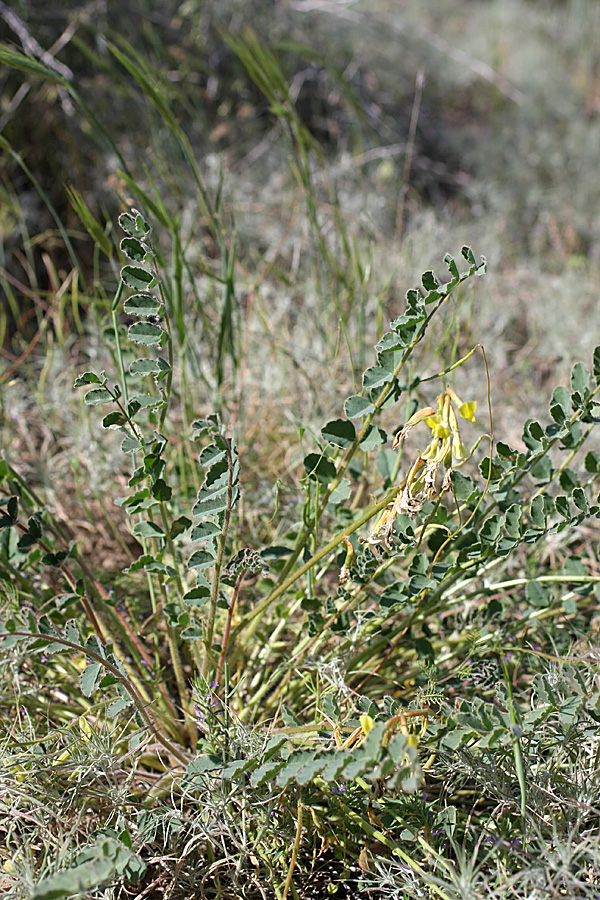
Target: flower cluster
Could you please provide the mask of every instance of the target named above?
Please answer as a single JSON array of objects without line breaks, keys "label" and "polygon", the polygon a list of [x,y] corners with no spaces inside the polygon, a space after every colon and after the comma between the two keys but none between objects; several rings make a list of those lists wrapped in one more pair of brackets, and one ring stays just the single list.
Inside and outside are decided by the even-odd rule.
[{"label": "flower cluster", "polygon": [[[428,407],[420,409],[408,420],[395,437],[393,448],[397,448],[415,426],[423,422],[431,429],[431,439],[426,449],[419,453],[399,487],[397,498],[383,512],[371,533],[365,541],[370,544],[383,544],[388,550],[395,517],[401,513],[413,517],[428,499],[435,499],[450,488],[452,470],[465,463],[471,456],[475,448],[467,450],[461,439],[458,421],[459,416],[473,423],[476,406],[475,401],[463,402],[450,387],[438,396],[436,409]],[[438,489],[440,467],[442,471],[441,485]]]}]

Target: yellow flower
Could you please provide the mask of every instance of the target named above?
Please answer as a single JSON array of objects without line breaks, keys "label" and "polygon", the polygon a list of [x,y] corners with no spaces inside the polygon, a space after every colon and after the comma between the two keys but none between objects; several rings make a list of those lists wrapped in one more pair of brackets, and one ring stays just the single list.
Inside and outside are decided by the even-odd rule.
[{"label": "yellow flower", "polygon": [[461,404],[458,408],[459,415],[464,418],[473,423],[477,420],[475,420],[476,401],[470,401]]}]

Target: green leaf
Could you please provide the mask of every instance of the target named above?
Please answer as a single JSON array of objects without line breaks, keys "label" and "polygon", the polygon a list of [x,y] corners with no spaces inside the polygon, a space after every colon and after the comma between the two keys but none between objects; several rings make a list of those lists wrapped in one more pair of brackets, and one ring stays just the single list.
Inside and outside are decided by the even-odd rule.
[{"label": "green leaf", "polygon": [[351,496],[351,485],[348,479],[342,479],[330,496],[329,502],[333,504],[338,504],[343,502]]},{"label": "green leaf", "polygon": [[[182,782],[182,788],[187,789],[194,787],[195,776],[202,775],[208,772],[216,771],[222,769],[223,765],[223,759],[219,756],[206,754],[202,754],[194,759],[187,767]],[[199,784],[204,787],[205,782],[202,780]]]},{"label": "green leaf", "polygon": [[220,535],[222,530],[221,526],[211,521],[205,521],[195,526],[192,531],[190,536],[192,541],[200,541],[209,539]]},{"label": "green leaf", "polygon": [[29,532],[34,539],[38,540],[42,535],[42,523],[40,519],[37,514],[28,519],[28,524]]},{"label": "green leaf", "polygon": [[123,698],[118,698],[109,705],[107,709],[107,716],[111,718],[116,716],[125,709],[129,708],[132,704],[132,700],[127,700]]},{"label": "green leaf", "polygon": [[541,495],[532,499],[530,510],[530,514],[533,522],[536,527],[542,529],[546,529],[547,525],[547,521],[543,495],[542,497]]},{"label": "green leaf", "polygon": [[585,366],[582,362],[578,362],[573,367],[571,374],[571,387],[573,391],[576,391],[585,397],[589,394],[590,375]]},{"label": "green leaf", "polygon": [[98,680],[103,668],[102,664],[98,663],[89,663],[83,671],[80,678],[82,694],[88,699],[95,689]]},{"label": "green leaf", "polygon": [[540,424],[536,421],[532,419],[528,419],[524,424],[522,437],[523,441],[528,448],[535,451],[540,449],[545,441],[545,434]]},{"label": "green leaf", "polygon": [[132,534],[137,537],[148,538],[164,538],[165,534],[162,528],[152,521],[142,521],[137,523],[132,530]]},{"label": "green leaf", "polygon": [[570,416],[571,404],[569,391],[563,386],[558,386],[554,390],[550,404],[550,414],[556,423],[562,425]]},{"label": "green leaf", "polygon": [[363,384],[364,388],[370,390],[374,388],[382,386],[392,380],[393,373],[387,369],[379,365],[378,365],[367,368],[363,374]]},{"label": "green leaf", "polygon": [[531,468],[530,472],[533,478],[535,478],[538,483],[548,483],[552,478],[554,471],[551,459],[547,456],[542,456]]},{"label": "green leaf", "polygon": [[146,345],[160,344],[166,335],[162,328],[155,324],[147,322],[139,322],[130,326],[128,332],[128,338],[133,342]]},{"label": "green leaf", "polygon": [[159,356],[156,359],[146,358],[136,360],[130,365],[129,372],[131,376],[145,376],[150,374],[165,373],[169,372],[170,368],[167,362]]},{"label": "green leaf", "polygon": [[115,505],[126,508],[127,514],[133,514],[142,509],[146,509],[155,506],[156,502],[150,496],[148,489],[143,489],[128,496],[115,498]]},{"label": "green leaf", "polygon": [[93,389],[87,392],[84,398],[84,404],[94,406],[113,401],[114,397],[106,387]]},{"label": "green leaf", "polygon": [[364,451],[368,451],[378,446],[386,443],[388,439],[386,432],[376,426],[370,426],[365,436],[359,445],[360,449]]},{"label": "green leaf", "polygon": [[170,500],[172,495],[172,489],[162,478],[158,478],[152,486],[151,491],[153,497],[160,502],[164,502]]},{"label": "green leaf", "polygon": [[590,509],[588,500],[586,495],[584,491],[581,487],[578,487],[573,490],[572,495],[572,499],[576,507],[586,514],[590,514]]},{"label": "green leaf", "polygon": [[199,550],[194,552],[189,559],[187,564],[189,568],[202,570],[211,566],[214,565],[215,559],[215,555],[206,550]]},{"label": "green leaf", "polygon": [[469,476],[465,476],[460,472],[453,469],[451,478],[454,491],[458,500],[465,501],[471,499],[475,486],[474,482]]},{"label": "green leaf", "polygon": [[129,435],[124,438],[121,444],[121,450],[125,453],[129,453],[140,450],[140,440]]},{"label": "green leaf", "polygon": [[571,468],[567,467],[561,471],[559,478],[559,483],[563,490],[570,493],[576,488],[580,486],[580,482],[576,473]]},{"label": "green leaf", "polygon": [[354,395],[347,398],[344,405],[344,412],[349,419],[358,418],[371,413],[375,410],[374,404],[367,398],[356,395]]},{"label": "green leaf", "polygon": [[121,427],[127,423],[127,417],[119,411],[115,410],[103,418],[102,425],[105,428]]},{"label": "green leaf", "polygon": [[189,606],[198,607],[206,605],[210,597],[210,588],[203,585],[201,585],[187,592],[183,597],[184,602]]},{"label": "green leaf", "polygon": [[173,569],[151,555],[145,554],[140,557],[126,569],[122,570],[126,573],[137,571],[143,569],[146,571],[155,571],[167,574],[170,576],[176,574]]},{"label": "green leaf", "polygon": [[[130,411],[130,415],[135,415],[141,409],[152,409],[164,405],[165,402],[163,398],[154,396],[149,394],[139,394],[131,397],[128,406],[128,411]],[[136,408],[132,407],[134,403]]]},{"label": "green leaf", "polygon": [[192,520],[184,516],[180,516],[172,522],[171,530],[170,534],[171,538],[175,538],[186,531],[192,524]]},{"label": "green leaf", "polygon": [[250,780],[252,787],[258,787],[270,779],[270,777],[274,777],[278,772],[286,766],[286,760],[276,759],[278,760],[271,760],[259,766],[253,773]]},{"label": "green leaf", "polygon": [[11,496],[8,500],[5,507],[6,513],[0,515],[0,529],[12,527],[16,522],[18,517],[18,498],[15,496]]},{"label": "green leaf", "polygon": [[42,564],[52,567],[60,567],[69,554],[69,551],[60,551],[56,553],[50,552],[45,554],[40,560]]},{"label": "green leaf", "polygon": [[155,278],[152,273],[141,267],[128,265],[122,268],[121,273],[121,279],[126,285],[134,290],[139,291],[146,290],[155,283]]},{"label": "green leaf", "polygon": [[191,511],[194,516],[203,516],[216,514],[225,510],[228,502],[226,489],[222,488],[211,492],[203,490],[200,491],[198,500]]},{"label": "green leaf", "polygon": [[[381,361],[382,355],[395,350],[403,348],[405,344],[398,332],[392,331],[384,334],[377,344],[375,348],[377,352],[379,360]],[[393,371],[394,365],[390,370],[390,366],[383,366],[389,371]],[[398,362],[400,361],[398,357]]]},{"label": "green leaf", "polygon": [[140,241],[134,237],[126,237],[121,240],[120,247],[123,253],[131,259],[138,262],[142,262],[147,255],[147,252]]},{"label": "green leaf", "polygon": [[292,553],[292,549],[284,546],[273,545],[263,549],[260,553],[261,558],[267,561],[275,560],[286,557]]},{"label": "green leaf", "polygon": [[447,253],[444,257],[444,262],[445,262],[452,277],[453,281],[457,281],[460,279],[460,275],[458,267],[455,260],[451,254]]},{"label": "green leaf", "polygon": [[192,625],[182,631],[180,636],[184,640],[201,640],[204,636],[204,631],[201,625]]},{"label": "green leaf", "polygon": [[229,479],[229,470],[227,460],[224,459],[212,465],[206,475],[204,483],[199,494],[199,498],[203,492],[211,493],[215,491],[223,491],[227,490]]},{"label": "green leaf", "polygon": [[481,541],[486,544],[493,545],[501,534],[502,526],[504,521],[502,515],[493,515],[486,519],[479,533]]},{"label": "green leaf", "polygon": [[222,446],[218,446],[215,444],[211,444],[203,449],[199,456],[199,461],[202,466],[209,467],[220,461],[226,460],[226,450]]},{"label": "green leaf", "polygon": [[149,233],[150,227],[143,218],[141,214],[136,210],[132,208],[131,213],[124,213],[120,215],[118,220],[121,227],[128,235],[138,238],[143,238]]},{"label": "green leaf", "polygon": [[321,429],[321,434],[324,440],[333,445],[343,448],[351,446],[355,439],[356,433],[353,425],[348,419],[337,419],[331,421]]},{"label": "green leaf", "polygon": [[507,510],[505,514],[505,527],[508,535],[517,540],[521,534],[521,528],[522,514],[521,507],[517,504],[512,504]]},{"label": "green leaf", "polygon": [[593,356],[593,371],[594,377],[599,384],[600,382],[600,346],[598,346],[594,349]]},{"label": "green leaf", "polygon": [[162,305],[158,299],[149,293],[144,292],[131,295],[124,303],[124,310],[128,315],[132,315],[145,317],[150,316],[158,316],[162,309]]},{"label": "green leaf", "polygon": [[585,458],[584,464],[586,473],[587,472],[596,474],[600,472],[600,454],[596,451],[587,451]]},{"label": "green leaf", "polygon": [[433,271],[428,271],[422,274],[422,282],[424,289],[428,292],[435,291],[440,285],[440,283]]},{"label": "green leaf", "polygon": [[398,457],[397,451],[388,449],[380,451],[377,456],[376,463],[377,469],[386,481],[391,482],[392,477],[396,468]]},{"label": "green leaf", "polygon": [[461,254],[465,260],[471,264],[472,266],[476,266],[476,261],[472,250],[469,246],[465,245],[461,249]]},{"label": "green leaf", "polygon": [[528,603],[533,606],[540,607],[546,607],[550,605],[551,600],[549,591],[546,585],[537,581],[532,581],[527,583],[526,588],[526,598]]},{"label": "green leaf", "polygon": [[329,484],[334,479],[336,472],[335,464],[332,461],[320,454],[315,453],[311,453],[304,457],[304,465],[306,473],[313,479],[325,484]]},{"label": "green leaf", "polygon": [[90,896],[91,892],[116,874],[122,875],[132,861],[140,859],[122,842],[111,837],[103,837],[94,845],[84,848],[77,855],[77,864],[73,867],[61,870],[43,879],[34,886],[31,896],[33,900],[61,900],[74,894]]},{"label": "green leaf", "polygon": [[408,587],[407,583],[403,581],[401,582],[395,582],[390,585],[384,590],[379,599],[380,605],[385,608],[393,607],[397,604],[406,605],[409,598],[407,593]]}]

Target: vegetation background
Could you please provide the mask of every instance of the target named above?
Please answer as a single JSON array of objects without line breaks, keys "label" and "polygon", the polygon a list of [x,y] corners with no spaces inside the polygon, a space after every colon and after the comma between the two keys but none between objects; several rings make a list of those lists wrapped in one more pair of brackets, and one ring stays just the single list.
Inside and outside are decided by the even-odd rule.
[{"label": "vegetation background", "polygon": [[[552,534],[550,521],[515,549],[494,592],[485,580],[471,583],[442,635],[443,605],[404,646],[406,620],[395,619],[384,639],[400,648],[393,668],[379,645],[358,660],[372,608],[344,625],[357,634],[349,649],[334,632],[285,696],[273,680],[304,634],[323,631],[332,574],[310,569],[291,616],[278,606],[255,634],[248,620],[218,612],[220,628],[233,624],[242,647],[231,660],[232,694],[223,694],[213,668],[184,653],[182,679],[204,676],[186,701],[169,672],[170,654],[188,620],[159,625],[146,588],[124,571],[142,552],[125,511],[113,501],[127,493],[131,470],[117,431],[102,428],[99,412],[72,389],[77,375],[90,370],[118,381],[118,337],[111,304],[119,282],[118,215],[134,206],[152,223],[155,258],[164,275],[176,360],[170,398],[169,469],[178,484],[179,516],[187,514],[201,486],[196,451],[185,449],[192,422],[217,412],[239,452],[241,495],[227,553],[293,545],[327,481],[311,479],[306,454],[324,452],[320,429],[357,393],[383,331],[404,312],[406,291],[464,244],[487,256],[488,274],[461,287],[428,332],[407,379],[440,372],[483,344],[491,383],[494,438],[521,453],[533,450],[522,438],[526,418],[549,422],[548,402],[557,384],[577,389],[571,366],[591,359],[600,333],[600,6],[592,0],[453,0],[401,4],[390,0],[200,0],[77,4],[17,0],[0,4],[0,238],[0,402],[5,521],[1,554],[6,629],[18,633],[23,616],[47,614],[56,629],[81,615],[65,599],[59,560],[49,567],[10,544],[14,495],[83,559],[100,597],[147,635],[157,663],[153,688],[166,684],[184,721],[226,709],[238,722],[167,732],[190,761],[200,729],[204,753],[236,759],[218,743],[222,727],[239,746],[254,739],[262,761],[261,728],[301,728],[320,714],[351,731],[426,705],[440,710],[437,731],[419,734],[421,763],[432,759],[430,796],[424,781],[376,806],[371,782],[348,786],[346,801],[341,777],[328,788],[329,810],[312,782],[257,783],[233,797],[228,777],[209,823],[197,809],[207,802],[199,782],[166,784],[153,748],[128,744],[137,724],[106,715],[106,703],[79,692],[86,653],[45,655],[42,647],[9,640],[0,659],[2,888],[9,897],[171,897],[291,896],[442,897],[597,897],[599,889],[597,739],[597,525],[593,506]],[[400,466],[388,445],[365,469],[346,520],[337,511],[302,548],[301,561],[393,485]],[[478,353],[452,373],[453,390],[479,405],[474,437],[489,432],[487,373]],[[474,704],[479,694],[506,717],[489,729],[453,719],[454,693]],[[418,406],[435,405],[439,387],[428,393],[414,382],[412,395],[384,423],[391,437]],[[553,597],[533,598],[532,577],[559,575],[569,558],[581,566]],[[539,656],[505,656],[509,623],[529,617],[540,623],[513,641]],[[523,501],[556,485],[560,463],[523,486]],[[335,697],[360,695],[364,674],[382,663],[363,695],[376,706],[335,707]],[[245,822],[245,803],[267,807],[274,826]],[[257,605],[269,589],[257,568],[245,602]],[[494,632],[486,617],[493,597],[505,603],[504,624]],[[585,462],[587,492],[597,474],[591,456]],[[278,577],[285,562],[264,556]],[[400,706],[377,707],[387,695]],[[585,451],[599,445],[592,431]]]}]

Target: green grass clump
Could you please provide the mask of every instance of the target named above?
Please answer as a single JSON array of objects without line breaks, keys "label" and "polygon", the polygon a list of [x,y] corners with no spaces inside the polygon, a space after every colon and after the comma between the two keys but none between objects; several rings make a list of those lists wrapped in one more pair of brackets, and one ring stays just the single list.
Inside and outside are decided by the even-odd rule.
[{"label": "green grass clump", "polygon": [[[242,897],[488,898],[596,897],[598,892],[598,573],[600,352],[569,311],[569,296],[594,296],[594,223],[576,191],[542,197],[576,142],[584,163],[596,126],[580,119],[573,133],[543,112],[544,77],[526,68],[506,38],[518,13],[522,40],[544,70],[546,33],[561,31],[564,66],[580,41],[587,49],[565,83],[551,82],[563,107],[595,89],[594,7],[550,4],[543,22],[531,4],[467,4],[454,19],[433,3],[399,17],[371,4],[310,14],[289,9],[276,20],[257,2],[250,30],[230,4],[182,5],[173,17],[100,24],[69,18],[63,62],[11,42],[0,46],[5,104],[2,266],[2,456],[0,460],[0,888],[13,898]],[[503,134],[486,146],[481,134],[506,121],[525,161],[537,146],[539,179],[529,192],[527,163],[514,163],[514,186],[505,186]],[[396,78],[388,33],[402,36],[407,54]],[[22,102],[45,113],[21,129],[13,109]],[[491,247],[490,266],[468,246],[474,229]],[[43,162],[32,149],[42,134],[61,137]],[[37,24],[23,9],[23,29]]]}]

